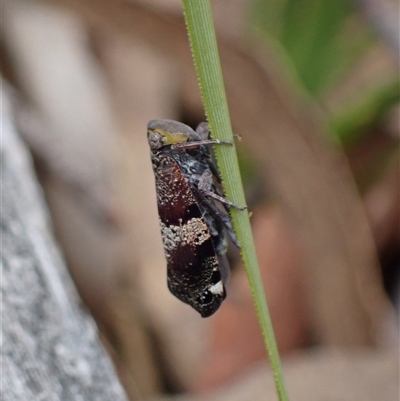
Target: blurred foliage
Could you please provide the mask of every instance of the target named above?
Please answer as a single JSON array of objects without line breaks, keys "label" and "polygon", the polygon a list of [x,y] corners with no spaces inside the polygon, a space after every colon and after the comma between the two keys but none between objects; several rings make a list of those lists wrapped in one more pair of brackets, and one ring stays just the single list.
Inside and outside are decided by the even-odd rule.
[{"label": "blurred foliage", "polygon": [[373,34],[370,28],[358,15],[351,2],[343,0],[255,0],[253,18],[257,27],[271,38],[275,39],[285,50],[306,89],[317,97],[324,95],[340,78],[343,73],[355,63],[373,41]]},{"label": "blurred foliage", "polygon": [[[380,41],[374,34],[372,27],[362,16],[355,3],[347,0],[254,0],[252,22],[269,41],[273,40],[287,55],[303,87],[317,100],[325,99],[349,70],[356,66],[361,57]],[[376,125],[387,110],[399,101],[399,81],[384,83],[380,86],[373,82],[367,93],[361,92],[351,99],[351,105],[344,104],[335,114],[328,116],[332,130],[345,146],[361,139],[367,128]]]},{"label": "blurred foliage", "polygon": [[350,147],[365,132],[378,126],[384,113],[400,101],[400,82],[396,81],[391,83],[382,85],[373,89],[368,93],[364,93],[355,104],[349,105],[339,114],[332,116],[331,121],[331,125],[341,141]]}]

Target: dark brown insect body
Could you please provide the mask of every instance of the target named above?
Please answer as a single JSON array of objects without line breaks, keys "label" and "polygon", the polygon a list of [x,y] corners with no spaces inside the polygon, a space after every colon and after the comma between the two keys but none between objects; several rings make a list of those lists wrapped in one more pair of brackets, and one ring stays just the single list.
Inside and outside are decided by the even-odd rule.
[{"label": "dark brown insect body", "polygon": [[212,199],[216,199],[225,205],[232,206],[232,203],[223,198],[216,187],[215,180],[219,180],[217,170],[212,161],[207,145],[216,142],[210,140],[203,138],[189,127],[176,121],[166,120],[153,120],[148,123],[148,138],[151,150],[151,158],[156,181],[157,199],[161,231],[167,263],[168,287],[175,296],[195,309],[204,317],[212,315],[219,307],[226,296],[225,284],[229,275],[229,266],[225,256],[227,245],[225,235],[226,229],[236,245],[239,246],[232,228],[229,216],[218,209]]}]

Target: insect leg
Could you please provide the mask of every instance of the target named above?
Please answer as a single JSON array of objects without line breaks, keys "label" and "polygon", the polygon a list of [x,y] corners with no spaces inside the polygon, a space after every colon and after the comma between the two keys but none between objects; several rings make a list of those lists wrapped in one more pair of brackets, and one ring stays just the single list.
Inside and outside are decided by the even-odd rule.
[{"label": "insect leg", "polygon": [[209,124],[207,122],[203,122],[199,124],[196,129],[196,132],[202,140],[208,139],[210,134]]},{"label": "insect leg", "polygon": [[203,145],[218,144],[223,144],[233,146],[232,142],[228,141],[222,141],[217,139],[215,140],[208,139],[204,140],[187,142],[183,142],[175,143],[171,145],[171,149],[191,149],[196,148]]},{"label": "insect leg", "polygon": [[241,248],[241,246],[237,239],[235,234],[233,230],[232,224],[229,216],[221,211],[216,207],[212,201],[204,200],[204,202],[210,213],[212,215],[217,219],[222,222],[232,242],[239,248]]},{"label": "insect leg", "polygon": [[201,176],[198,183],[198,188],[199,192],[205,196],[211,197],[217,200],[222,204],[233,207],[239,210],[245,210],[246,207],[239,206],[235,204],[223,197],[215,193],[212,188],[214,183],[212,173],[210,169],[206,169]]},{"label": "insect leg", "polygon": [[200,192],[195,188],[193,188],[193,192],[198,201],[207,211],[213,218],[221,222],[225,228],[232,242],[239,248],[242,248],[238,241],[234,232],[230,218],[230,216],[224,213],[216,206],[212,200],[208,199]]}]

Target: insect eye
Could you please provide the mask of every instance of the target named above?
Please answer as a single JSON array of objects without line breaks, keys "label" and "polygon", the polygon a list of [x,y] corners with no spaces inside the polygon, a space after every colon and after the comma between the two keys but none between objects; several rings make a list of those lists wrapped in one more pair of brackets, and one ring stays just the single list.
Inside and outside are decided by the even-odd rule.
[{"label": "insect eye", "polygon": [[148,140],[151,150],[157,150],[164,146],[164,139],[162,135],[161,135],[157,132],[149,131],[148,134]]}]

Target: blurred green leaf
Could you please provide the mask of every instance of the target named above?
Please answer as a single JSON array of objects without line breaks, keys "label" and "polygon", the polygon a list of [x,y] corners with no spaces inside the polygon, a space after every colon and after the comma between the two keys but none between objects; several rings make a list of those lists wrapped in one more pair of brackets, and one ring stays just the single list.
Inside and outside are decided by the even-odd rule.
[{"label": "blurred green leaf", "polygon": [[378,125],[385,111],[400,102],[400,82],[396,81],[385,85],[375,88],[368,93],[365,93],[357,98],[351,105],[347,104],[341,111],[332,116],[330,120],[331,126],[336,133],[338,137],[345,146],[349,146],[357,140],[367,129]]},{"label": "blurred green leaf", "polygon": [[342,74],[362,55],[373,40],[372,30],[356,13],[351,2],[344,0],[255,0],[253,11],[253,23],[266,35],[279,43],[288,55],[303,85],[313,95],[320,97],[339,80]]}]

